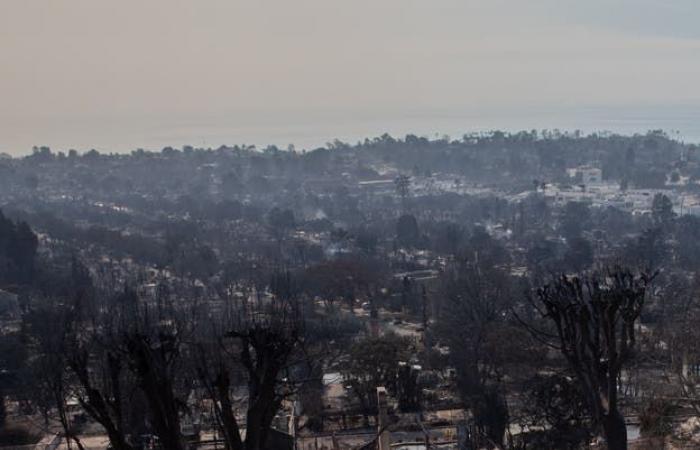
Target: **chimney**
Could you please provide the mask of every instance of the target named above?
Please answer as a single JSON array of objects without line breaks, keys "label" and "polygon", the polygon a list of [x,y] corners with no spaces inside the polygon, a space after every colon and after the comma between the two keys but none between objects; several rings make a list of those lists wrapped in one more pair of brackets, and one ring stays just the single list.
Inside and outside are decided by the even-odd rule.
[{"label": "chimney", "polygon": [[378,432],[379,436],[378,441],[378,450],[390,450],[390,438],[388,428],[387,399],[387,392],[385,387],[377,387],[378,424]]}]

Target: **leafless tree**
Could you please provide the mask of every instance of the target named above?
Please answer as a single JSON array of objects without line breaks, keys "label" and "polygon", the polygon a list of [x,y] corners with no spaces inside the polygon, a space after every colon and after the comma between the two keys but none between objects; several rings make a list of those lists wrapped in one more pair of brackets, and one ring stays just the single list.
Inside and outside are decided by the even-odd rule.
[{"label": "leafless tree", "polygon": [[509,414],[502,381],[509,350],[509,339],[504,339],[509,327],[506,319],[512,297],[513,283],[506,272],[490,266],[469,261],[457,261],[448,268],[443,276],[443,293],[437,325],[438,338],[447,343],[451,350],[450,359],[457,371],[457,385],[464,404],[473,414],[479,438],[483,444],[501,446],[507,429]]},{"label": "leafless tree", "polygon": [[29,394],[41,403],[47,399],[51,408],[55,410],[58,419],[61,425],[66,442],[66,446],[70,449],[75,444],[79,450],[84,450],[81,442],[68,414],[67,402],[73,391],[73,380],[70,373],[66,370],[67,362],[67,347],[69,339],[70,329],[68,325],[71,319],[71,311],[62,304],[50,302],[52,299],[40,298],[40,307],[34,308],[24,319],[29,332],[28,343],[33,356],[31,360],[34,388]]},{"label": "leafless tree", "polygon": [[[85,314],[78,297],[58,303],[51,323],[56,324],[51,341],[61,347],[52,349],[51,358],[57,359],[45,373],[53,380],[50,388],[55,395],[61,421],[65,423],[66,435],[80,447],[77,435],[70,427],[60,406],[69,396],[75,397],[86,414],[104,427],[114,450],[130,450],[134,448],[133,438],[138,430],[134,423],[148,421],[165,448],[176,450],[183,448],[179,417],[184,409],[185,399],[189,392],[183,366],[187,348],[186,343],[196,322],[196,317],[188,308],[181,310],[151,304],[139,298],[134,291],[127,288],[120,295],[103,297],[89,315]],[[124,407],[138,395],[144,396],[146,409],[139,412],[137,420],[129,421]],[[60,377],[71,382],[70,386],[59,385]],[[38,327],[38,336],[47,331],[46,327]]]},{"label": "leafless tree", "polygon": [[624,365],[631,359],[636,345],[635,324],[641,313],[651,276],[644,274],[635,274],[627,269],[615,267],[600,272],[573,276],[561,276],[536,291],[536,299],[533,303],[543,317],[550,321],[554,329],[552,336],[541,331],[539,335],[551,338],[566,360],[582,387],[594,424],[601,429],[610,450],[627,449],[627,436],[624,418],[620,411],[618,395],[618,381]]},{"label": "leafless tree", "polygon": [[[223,435],[227,450],[264,450],[275,417],[288,397],[293,393],[300,380],[295,372],[301,364],[308,362],[300,303],[294,292],[284,285],[289,283],[289,279],[281,281],[268,297],[246,300],[231,306],[213,322],[207,333],[197,339],[198,357],[196,361],[196,370],[200,382],[212,402],[216,419]],[[234,388],[243,385],[246,389],[245,398],[234,398]],[[244,416],[245,424],[241,424],[238,416]],[[245,427],[245,439],[242,431]]]}]

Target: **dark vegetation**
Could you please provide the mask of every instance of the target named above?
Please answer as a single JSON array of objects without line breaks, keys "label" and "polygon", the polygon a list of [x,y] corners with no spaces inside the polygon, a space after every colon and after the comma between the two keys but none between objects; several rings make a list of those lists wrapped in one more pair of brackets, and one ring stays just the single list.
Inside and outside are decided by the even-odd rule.
[{"label": "dark vegetation", "polygon": [[[141,449],[144,435],[170,450],[187,449],[203,431],[215,430],[223,446],[231,450],[266,450],[293,409],[298,433],[336,432],[377,426],[377,386],[384,386],[393,402],[392,418],[418,417],[420,428],[445,422],[427,417],[438,410],[464,410],[465,448],[581,449],[600,436],[611,450],[628,448],[625,418],[638,418],[642,436],[672,440],[679,418],[700,413],[700,395],[697,391],[698,286],[700,221],[691,208],[699,193],[700,163],[697,146],[678,143],[657,132],[634,136],[494,132],[455,140],[384,136],[352,145],[339,142],[308,152],[240,147],[166,149],[122,155],[63,153],[40,147],[23,159],[0,159],[0,431],[0,443],[19,444],[37,439],[33,434],[57,431],[71,447],[85,448],[81,440],[97,426],[116,450]],[[325,375],[339,374],[347,394],[339,407],[326,398]],[[602,168],[602,179],[593,186],[565,170],[585,166]],[[26,427],[21,417],[35,418],[42,427]]]}]

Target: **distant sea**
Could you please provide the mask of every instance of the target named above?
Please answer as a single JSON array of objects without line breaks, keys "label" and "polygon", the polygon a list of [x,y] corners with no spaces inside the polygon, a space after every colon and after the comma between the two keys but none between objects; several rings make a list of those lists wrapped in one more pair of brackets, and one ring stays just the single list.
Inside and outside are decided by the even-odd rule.
[{"label": "distant sea", "polygon": [[128,152],[138,148],[159,150],[167,146],[179,148],[185,145],[216,148],[222,145],[248,144],[261,148],[273,144],[285,150],[290,143],[298,150],[322,147],[336,139],[351,143],[388,133],[395,137],[413,134],[430,138],[446,136],[461,138],[464,134],[497,130],[510,131],[556,129],[563,131],[608,132],[628,135],[661,129],[673,138],[689,143],[700,143],[700,105],[696,106],[586,107],[491,109],[480,111],[348,111],[344,110],[307,112],[303,111],[269,112],[262,110],[189,116],[150,116],[70,118],[49,119],[45,118],[14,123],[11,118],[0,123],[0,151],[16,155],[29,154],[33,145],[46,145],[57,151],[72,149],[84,151],[94,148],[102,152]]}]

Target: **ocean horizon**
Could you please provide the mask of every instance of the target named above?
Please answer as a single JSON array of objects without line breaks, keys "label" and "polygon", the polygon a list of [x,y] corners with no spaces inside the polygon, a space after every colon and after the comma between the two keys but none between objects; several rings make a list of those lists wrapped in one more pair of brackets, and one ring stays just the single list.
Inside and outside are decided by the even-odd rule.
[{"label": "ocean horizon", "polygon": [[298,151],[319,148],[337,140],[351,144],[387,133],[395,137],[403,137],[408,134],[432,138],[447,136],[456,140],[467,134],[499,130],[509,132],[540,130],[579,131],[584,134],[603,132],[625,135],[644,134],[651,130],[662,130],[672,138],[687,143],[700,143],[700,107],[647,107],[643,108],[589,108],[552,110],[533,109],[478,112],[441,111],[419,112],[330,111],[301,115],[293,112],[269,113],[262,111],[180,116],[146,116],[73,118],[67,117],[58,119],[40,118],[33,122],[33,126],[14,127],[6,122],[0,135],[0,152],[16,156],[30,154],[33,146],[47,146],[56,151],[75,149],[82,152],[94,149],[106,153],[127,153],[140,148],[156,152],[165,147],[181,148],[187,145],[200,148],[217,148],[223,145],[254,145],[259,149],[273,144],[284,150],[291,144]]}]

